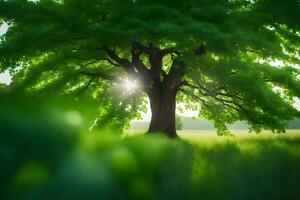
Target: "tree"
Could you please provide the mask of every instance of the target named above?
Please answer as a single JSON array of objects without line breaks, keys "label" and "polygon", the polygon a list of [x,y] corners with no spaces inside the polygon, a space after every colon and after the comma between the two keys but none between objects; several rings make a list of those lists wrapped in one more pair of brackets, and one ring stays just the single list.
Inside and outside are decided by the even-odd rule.
[{"label": "tree", "polygon": [[[8,32],[1,37],[0,54],[1,71],[9,69],[14,77],[13,90],[31,93],[47,94],[51,93],[77,96],[82,93],[89,94],[93,98],[102,100],[101,104],[109,105],[114,114],[120,114],[122,119],[131,116],[141,108],[144,93],[150,98],[152,116],[149,132],[164,132],[170,137],[176,137],[175,122],[175,102],[185,102],[187,106],[199,109],[201,116],[214,122],[219,134],[228,134],[227,125],[239,120],[247,121],[250,129],[258,132],[264,129],[283,132],[288,121],[299,116],[299,111],[292,107],[296,97],[300,97],[299,66],[300,34],[300,8],[298,0],[255,0],[251,1],[241,0],[121,0],[42,0],[35,2],[23,0],[0,0],[0,19],[10,25]],[[128,77],[139,82],[141,92],[122,99],[116,104],[113,90],[120,77]],[[275,67],[274,63],[282,65]]]}]

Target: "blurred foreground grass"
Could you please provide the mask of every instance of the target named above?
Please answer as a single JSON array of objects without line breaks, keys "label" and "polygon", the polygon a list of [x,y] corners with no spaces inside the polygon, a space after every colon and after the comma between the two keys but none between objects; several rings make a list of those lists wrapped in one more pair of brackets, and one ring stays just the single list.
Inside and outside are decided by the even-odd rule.
[{"label": "blurred foreground grass", "polygon": [[144,136],[120,136],[114,133],[94,132],[86,132],[68,121],[71,116],[63,114],[56,115],[27,112],[0,106],[0,199],[15,199],[34,200],[39,199],[48,200],[57,199],[61,200],[76,199],[195,199],[226,199],[230,200],[241,199],[284,199],[293,200],[300,199],[300,136],[297,132],[285,135],[275,136],[268,133],[264,135],[252,136],[241,134],[234,137],[217,137],[212,134],[180,133],[183,139],[170,140],[160,135]]}]

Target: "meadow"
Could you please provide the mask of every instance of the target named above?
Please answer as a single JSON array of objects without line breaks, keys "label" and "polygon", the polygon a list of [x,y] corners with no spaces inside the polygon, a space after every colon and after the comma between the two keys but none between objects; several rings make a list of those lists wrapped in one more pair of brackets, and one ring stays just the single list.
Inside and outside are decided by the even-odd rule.
[{"label": "meadow", "polygon": [[[300,0],[95,0],[0,0],[0,200],[300,200],[300,6]],[[299,128],[299,130],[289,130],[284,134],[274,134],[266,130],[258,135],[242,130],[233,130],[233,134],[228,133],[227,127],[233,129],[248,127],[252,130],[268,129],[281,132],[286,128]],[[143,125],[150,116],[146,114],[152,114],[148,134],[144,130],[122,130],[141,120]],[[216,128],[218,134],[228,136],[218,136],[211,130],[186,130]],[[179,132],[177,138],[176,129],[187,129]],[[186,116],[200,116],[201,120]]]},{"label": "meadow", "polygon": [[237,131],[234,137],[217,137],[213,131],[179,131],[180,138],[171,140],[159,134],[153,135],[126,134],[120,135],[120,133],[100,131],[89,132],[56,116],[16,111],[2,107],[0,117],[0,175],[1,179],[0,186],[1,199],[43,200],[58,199],[64,200],[73,199],[162,199],[201,199],[210,200],[221,199],[228,200],[249,199],[296,200],[300,199],[300,130],[290,130],[285,134],[275,135],[268,132],[258,135],[245,133],[245,131]]}]

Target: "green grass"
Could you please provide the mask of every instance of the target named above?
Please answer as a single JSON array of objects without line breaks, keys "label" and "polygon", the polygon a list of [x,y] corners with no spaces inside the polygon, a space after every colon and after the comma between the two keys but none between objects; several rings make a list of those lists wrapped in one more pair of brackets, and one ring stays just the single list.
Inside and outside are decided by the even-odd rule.
[{"label": "green grass", "polygon": [[249,131],[247,130],[234,130],[232,131],[233,135],[231,136],[218,136],[215,131],[211,130],[186,130],[178,131],[178,133],[179,137],[185,140],[190,141],[197,143],[198,142],[202,143],[203,141],[206,142],[224,142],[229,140],[233,140],[237,142],[240,142],[244,140],[251,140],[276,139],[283,139],[285,138],[296,139],[300,137],[300,130],[295,129],[295,130],[290,129],[286,131],[286,133],[275,134],[270,131],[264,131],[259,134],[253,133],[249,133]]},{"label": "green grass", "polygon": [[[270,131],[263,131],[259,134],[253,133],[249,133],[249,131],[247,130],[232,130],[232,136],[218,136],[214,130],[183,130],[177,131],[178,137],[186,141],[188,141],[195,144],[198,143],[205,145],[205,143],[213,143],[233,141],[240,142],[247,140],[259,140],[270,139],[274,140],[275,139],[299,139],[300,135],[300,129],[290,129],[285,131],[287,132],[285,133],[273,133]],[[143,135],[146,130],[142,130],[138,129],[136,130],[132,129],[127,131],[123,134],[123,137],[129,137],[139,135]]]},{"label": "green grass", "polygon": [[214,134],[205,132],[199,133],[199,131],[186,131],[180,132],[180,136],[190,143],[193,147],[193,179],[198,189],[198,196],[207,199],[300,199],[300,174],[298,169],[300,169],[300,130],[290,130],[285,134],[274,134],[269,132],[265,132],[259,135],[246,133],[245,131],[241,131],[233,137],[219,137]]},{"label": "green grass", "polygon": [[115,133],[87,132],[56,119],[20,113],[8,113],[0,115],[0,178],[0,199],[44,200],[61,199],[65,200],[84,199],[92,200],[105,199],[163,199],[226,200],[245,200],[250,199],[261,200],[296,200],[300,199],[300,131],[292,130],[280,135],[266,132],[259,135],[245,133],[244,131],[237,131],[234,137],[218,137],[215,133],[206,131],[183,131],[179,132],[181,139],[171,140],[160,135],[144,136],[133,133],[121,136]]}]

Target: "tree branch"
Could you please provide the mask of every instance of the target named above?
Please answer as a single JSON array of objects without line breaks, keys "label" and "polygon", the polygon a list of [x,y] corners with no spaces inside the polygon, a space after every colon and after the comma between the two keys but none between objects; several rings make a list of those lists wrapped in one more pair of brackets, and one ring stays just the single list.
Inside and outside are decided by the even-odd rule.
[{"label": "tree branch", "polygon": [[134,71],[134,70],[131,63],[127,59],[121,58],[119,57],[115,51],[105,46],[104,45],[103,49],[109,57],[111,59],[115,61],[119,65],[125,69],[125,70],[130,72]]},{"label": "tree branch", "polygon": [[185,94],[192,97],[193,98],[197,100],[200,100],[203,104],[203,105],[207,106],[207,104],[205,100],[196,95],[189,91],[183,89],[179,90],[181,91]]},{"label": "tree branch", "polygon": [[194,50],[194,52],[195,54],[200,56],[201,55],[205,54],[206,52],[205,44],[204,46],[203,44],[201,45]]},{"label": "tree branch", "polygon": [[132,48],[139,51],[142,55],[142,53],[149,54],[150,54],[150,51],[151,47],[146,47],[148,46],[142,45],[143,44],[137,42],[133,42],[132,44]]},{"label": "tree branch", "polygon": [[185,63],[184,63],[177,59],[174,59],[171,67],[169,73],[164,79],[163,82],[164,84],[168,84],[169,86],[170,87],[174,89],[174,88],[178,88],[179,89],[181,85],[183,76],[184,76],[185,70]]},{"label": "tree branch", "polygon": [[[223,105],[225,107],[233,109],[240,113],[244,113],[247,119],[253,122],[253,123],[260,124],[262,125],[263,123],[255,119],[244,106],[237,102],[236,101],[234,98],[236,98],[243,102],[244,102],[244,99],[236,95],[231,95],[227,93],[216,93],[212,91],[209,90],[200,84],[198,82],[197,86],[187,83],[189,82],[184,82],[183,85],[188,86],[192,88],[197,89],[201,94],[202,95],[207,96],[212,98]],[[219,97],[218,96],[218,95],[222,95],[231,98],[231,100],[226,99]],[[197,95],[191,94],[195,97]]]},{"label": "tree branch", "polygon": [[140,57],[143,53],[148,52],[147,47],[144,46],[138,43],[134,42],[132,44],[131,53],[132,59],[132,63],[137,70],[145,76],[147,76],[149,71],[148,70],[147,68],[141,60]]},{"label": "tree branch", "polygon": [[114,76],[106,74],[102,72],[92,72],[84,71],[80,71],[79,74],[80,74],[91,77],[98,77],[102,79],[113,81],[116,79]]},{"label": "tree branch", "polygon": [[91,77],[90,79],[84,87],[80,89],[79,93],[81,94],[82,93],[87,90],[94,80],[95,77]]},{"label": "tree branch", "polygon": [[168,48],[161,50],[161,53],[163,57],[169,54],[175,53],[175,54],[179,56],[180,55],[179,50],[178,52],[175,48],[171,47],[172,48]]},{"label": "tree branch", "polygon": [[120,66],[118,64],[113,62],[113,61],[108,58],[102,58],[98,60],[101,60],[106,61],[115,66]]}]

